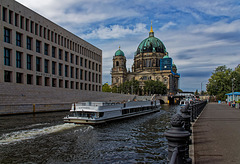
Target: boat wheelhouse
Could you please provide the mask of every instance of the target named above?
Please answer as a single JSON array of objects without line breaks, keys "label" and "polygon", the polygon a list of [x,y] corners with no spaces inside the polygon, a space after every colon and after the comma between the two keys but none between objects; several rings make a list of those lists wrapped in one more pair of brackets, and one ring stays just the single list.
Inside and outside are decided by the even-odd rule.
[{"label": "boat wheelhouse", "polygon": [[64,117],[64,122],[67,123],[91,124],[96,124],[103,123],[109,121],[126,118],[132,117],[145,114],[156,112],[160,110],[160,101],[156,100],[158,101],[134,101],[122,103],[100,102],[81,102],[72,104],[72,107],[68,116]]}]

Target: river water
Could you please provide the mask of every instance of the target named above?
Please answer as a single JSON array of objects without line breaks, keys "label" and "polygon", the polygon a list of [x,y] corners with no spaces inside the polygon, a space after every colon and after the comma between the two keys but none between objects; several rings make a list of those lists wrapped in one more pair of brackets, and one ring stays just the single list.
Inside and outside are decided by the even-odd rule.
[{"label": "river water", "polygon": [[0,163],[26,163],[30,164],[41,163],[45,164],[84,163],[107,163],[123,164],[130,163],[167,163],[167,141],[163,135],[165,131],[171,127],[169,122],[172,115],[178,112],[180,107],[176,106],[162,105],[161,111],[156,113],[108,123],[96,126],[85,125],[65,124],[63,122],[63,117],[69,113],[67,112],[60,112],[22,115],[8,116],[0,116]]}]

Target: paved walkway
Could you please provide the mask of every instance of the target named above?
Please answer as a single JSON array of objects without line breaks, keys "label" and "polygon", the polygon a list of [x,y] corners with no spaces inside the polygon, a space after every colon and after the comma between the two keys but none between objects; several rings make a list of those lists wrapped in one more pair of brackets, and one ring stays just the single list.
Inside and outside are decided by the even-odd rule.
[{"label": "paved walkway", "polygon": [[224,104],[209,103],[206,107],[193,127],[194,139],[194,150],[195,164],[235,164],[240,164],[240,109],[232,108]]}]

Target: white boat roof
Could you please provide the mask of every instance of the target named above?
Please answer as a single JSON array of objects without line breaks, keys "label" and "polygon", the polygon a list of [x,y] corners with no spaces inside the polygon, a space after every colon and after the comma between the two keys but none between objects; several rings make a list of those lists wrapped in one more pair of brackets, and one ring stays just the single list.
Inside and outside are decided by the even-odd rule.
[{"label": "white boat roof", "polygon": [[136,108],[138,106],[149,106],[151,102],[152,101],[132,101],[130,102],[125,102],[126,106],[124,107],[124,103],[120,103],[102,102],[85,102],[75,103],[75,111],[74,108],[74,104],[72,104],[72,109],[70,110],[71,112],[76,111],[94,112],[103,112],[110,111],[119,110],[119,108],[125,109],[123,108],[127,108],[126,109]]}]

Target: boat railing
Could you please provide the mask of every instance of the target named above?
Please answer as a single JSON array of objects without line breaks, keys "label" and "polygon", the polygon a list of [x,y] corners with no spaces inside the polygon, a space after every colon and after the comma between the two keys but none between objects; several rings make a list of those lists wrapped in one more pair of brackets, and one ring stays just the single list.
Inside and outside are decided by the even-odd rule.
[{"label": "boat railing", "polygon": [[103,106],[99,106],[98,108],[99,110],[110,109],[119,108],[124,107],[124,104],[114,103],[116,104],[110,103],[108,104],[107,104]]},{"label": "boat railing", "polygon": [[156,102],[155,104],[155,101],[130,101],[126,102],[121,102],[123,103],[115,102],[81,102],[74,104],[73,103],[73,108],[75,104],[75,106],[92,107],[98,107],[99,110],[107,109],[122,108],[129,108],[143,106],[149,106],[159,104]]},{"label": "boat railing", "polygon": [[82,106],[108,106],[112,105],[121,104],[118,102],[79,102],[74,104],[77,104],[75,105]]},{"label": "boat railing", "polygon": [[75,104],[78,106],[102,106],[106,104],[105,102],[79,102]]}]

